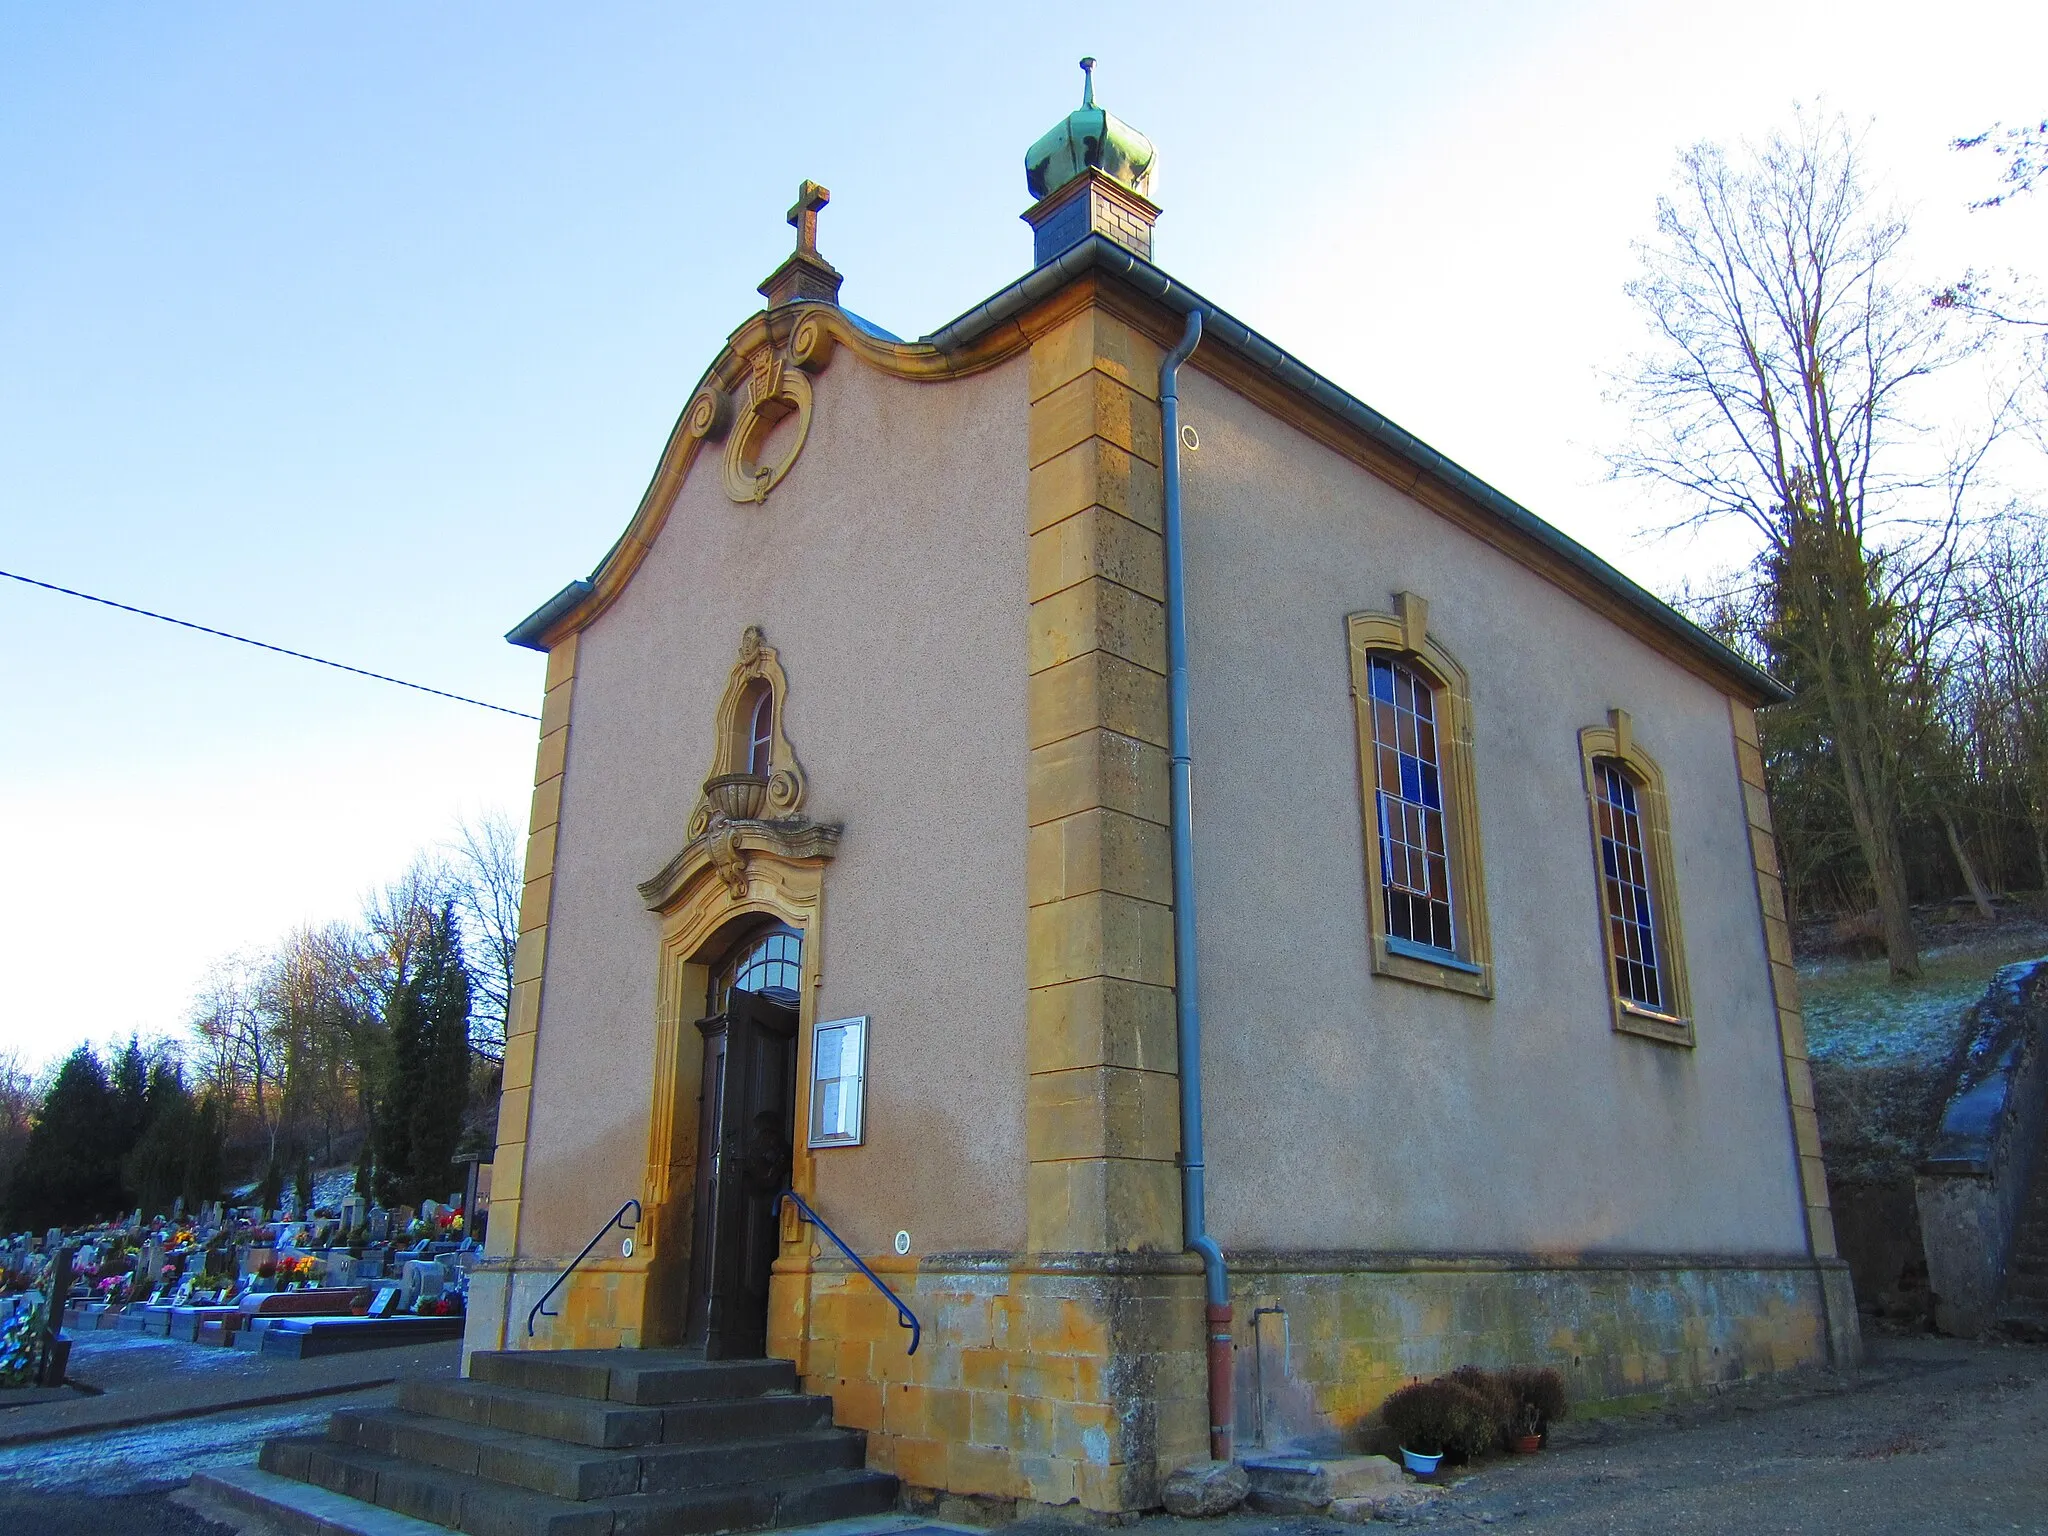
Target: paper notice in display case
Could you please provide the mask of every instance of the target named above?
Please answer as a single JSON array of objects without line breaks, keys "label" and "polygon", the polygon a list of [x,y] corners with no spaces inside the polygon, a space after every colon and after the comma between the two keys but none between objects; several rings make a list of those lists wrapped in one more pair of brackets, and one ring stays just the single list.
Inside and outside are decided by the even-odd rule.
[{"label": "paper notice in display case", "polygon": [[869,1019],[865,1016],[818,1022],[813,1028],[809,1138],[811,1149],[857,1145],[862,1141],[866,1047]]}]

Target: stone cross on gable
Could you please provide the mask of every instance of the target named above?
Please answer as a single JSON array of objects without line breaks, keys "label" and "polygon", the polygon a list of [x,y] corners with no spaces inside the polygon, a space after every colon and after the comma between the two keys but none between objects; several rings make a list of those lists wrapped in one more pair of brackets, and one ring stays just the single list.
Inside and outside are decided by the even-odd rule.
[{"label": "stone cross on gable", "polygon": [[801,183],[797,202],[788,212],[786,221],[798,231],[798,254],[817,256],[817,215],[830,201],[829,190],[813,181],[807,179]]},{"label": "stone cross on gable", "polygon": [[836,302],[842,276],[817,250],[817,215],[830,202],[829,190],[808,178],[800,184],[797,202],[788,210],[787,222],[797,230],[797,249],[760,285],[759,290],[768,300],[771,308],[797,301]]}]

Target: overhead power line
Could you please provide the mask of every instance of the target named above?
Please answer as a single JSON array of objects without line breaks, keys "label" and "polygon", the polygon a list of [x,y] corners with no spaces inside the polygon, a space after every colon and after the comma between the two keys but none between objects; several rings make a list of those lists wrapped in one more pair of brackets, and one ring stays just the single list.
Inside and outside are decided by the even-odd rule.
[{"label": "overhead power line", "polygon": [[438,697],[529,720],[538,720],[539,716],[338,662],[35,579],[0,569],[0,576],[28,585],[261,649],[359,676],[396,685]]}]

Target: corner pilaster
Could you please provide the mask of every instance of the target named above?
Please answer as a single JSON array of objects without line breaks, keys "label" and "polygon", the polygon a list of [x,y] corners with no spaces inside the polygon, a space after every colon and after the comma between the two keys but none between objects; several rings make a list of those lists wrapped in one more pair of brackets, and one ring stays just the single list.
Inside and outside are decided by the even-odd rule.
[{"label": "corner pilaster", "polygon": [[517,1251],[531,1095],[558,827],[567,756],[571,702],[579,637],[573,633],[549,652],[524,871],[511,1004],[506,1029],[505,1055],[486,1253],[489,1258],[509,1258]]},{"label": "corner pilaster", "polygon": [[1811,1253],[1818,1259],[1837,1259],[1838,1254],[1816,1112],[1781,873],[1754,710],[1731,699],[1735,746],[1756,875]]},{"label": "corner pilaster", "polygon": [[1167,829],[1167,701],[1158,375],[1162,349],[1108,312],[1090,305],[1033,342],[1029,370],[1029,952],[1028,1242],[1035,1252],[1097,1253],[1179,1248],[1178,1125],[1174,1038],[1170,847]]}]

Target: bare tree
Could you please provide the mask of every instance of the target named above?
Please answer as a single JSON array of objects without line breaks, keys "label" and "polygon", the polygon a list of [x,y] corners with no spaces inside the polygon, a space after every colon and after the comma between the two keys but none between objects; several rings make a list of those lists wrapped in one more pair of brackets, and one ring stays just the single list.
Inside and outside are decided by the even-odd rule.
[{"label": "bare tree", "polygon": [[379,1020],[374,982],[375,958],[363,932],[343,923],[294,931],[273,951],[259,979],[259,1007],[279,1074],[280,1115],[294,1157],[311,1150],[310,1135],[317,1122],[330,1159],[335,1135],[361,1119],[368,1096],[365,1078]]},{"label": "bare tree", "polygon": [[2000,190],[1971,205],[1980,209],[1997,207],[2036,188],[2048,174],[2048,117],[2035,124],[2023,124],[2013,128],[1997,123],[1991,129],[1952,141],[1951,148],[1966,151],[1988,146],[2003,165],[1999,180]]},{"label": "bare tree", "polygon": [[261,960],[239,954],[215,963],[194,1000],[190,1026],[194,1042],[193,1063],[201,1078],[229,1108],[253,1112],[258,1130],[274,1147],[276,1132],[274,1091],[277,1063],[260,1004]]},{"label": "bare tree", "polygon": [[451,848],[451,884],[472,983],[471,1050],[491,1064],[503,1063],[519,925],[519,909],[523,886],[523,841],[512,818],[501,810],[461,821]]},{"label": "bare tree", "polygon": [[1970,628],[1960,665],[1959,709],[1968,713],[1985,763],[1985,777],[2003,777],[2019,785],[2040,869],[2048,876],[2048,538],[2038,524],[2014,514],[1986,540],[1969,566],[1965,596]]},{"label": "bare tree", "polygon": [[1636,419],[1631,441],[1609,457],[1613,473],[1674,491],[1686,508],[1679,526],[1729,519],[1745,524],[1759,540],[1758,570],[1773,597],[1766,639],[1771,660],[1817,707],[1879,913],[1893,976],[1918,974],[1899,825],[1911,767],[1900,736],[1919,727],[1912,698],[1938,626],[1923,605],[1944,601],[1961,518],[1988,440],[1958,454],[1935,450],[1921,386],[1971,354],[1974,338],[1899,275],[1905,222],[1871,202],[1856,141],[1843,119],[1801,115],[1794,130],[1730,155],[1702,144],[1681,155],[1678,191],[1659,202],[1656,239],[1638,247],[1642,271],[1628,290],[1650,322],[1656,345],[1617,382]]},{"label": "bare tree", "polygon": [[416,954],[430,932],[434,916],[452,893],[452,879],[446,865],[436,856],[421,852],[398,878],[365,899],[363,922],[376,963],[375,981],[380,1015],[410,974]]},{"label": "bare tree", "polygon": [[23,1066],[17,1052],[0,1053],[0,1202],[4,1202],[10,1183],[26,1149],[33,1117],[42,1102],[32,1074]]}]

